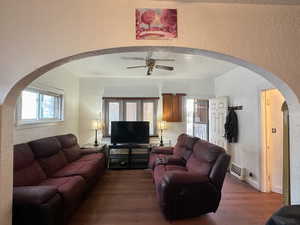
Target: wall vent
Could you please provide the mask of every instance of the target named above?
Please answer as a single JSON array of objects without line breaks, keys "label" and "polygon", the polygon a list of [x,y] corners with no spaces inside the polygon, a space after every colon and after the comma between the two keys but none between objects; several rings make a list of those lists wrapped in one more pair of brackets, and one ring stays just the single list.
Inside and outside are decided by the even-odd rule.
[{"label": "wall vent", "polygon": [[230,173],[236,177],[241,180],[244,180],[245,178],[245,168],[243,168],[240,166],[234,163],[232,163],[230,169]]}]

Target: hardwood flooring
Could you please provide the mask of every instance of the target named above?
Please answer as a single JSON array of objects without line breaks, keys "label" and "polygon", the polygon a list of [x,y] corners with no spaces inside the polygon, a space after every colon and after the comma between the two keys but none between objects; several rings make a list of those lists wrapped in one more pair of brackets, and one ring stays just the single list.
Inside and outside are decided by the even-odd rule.
[{"label": "hardwood flooring", "polygon": [[217,212],[190,219],[181,220],[169,222],[161,215],[157,201],[150,171],[146,170],[116,170],[114,171],[108,171],[97,185],[93,189],[71,220],[69,225],[135,225],[139,224],[146,225],[166,225],[170,224],[179,225],[263,225],[273,212],[281,206],[281,195],[273,193],[262,193],[257,191],[246,184],[229,175],[226,178],[223,189],[223,195],[220,206]]}]

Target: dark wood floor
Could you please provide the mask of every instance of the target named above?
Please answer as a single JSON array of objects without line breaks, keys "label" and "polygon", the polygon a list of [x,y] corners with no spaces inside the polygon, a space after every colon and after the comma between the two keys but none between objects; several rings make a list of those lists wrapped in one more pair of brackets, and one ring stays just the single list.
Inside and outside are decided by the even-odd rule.
[{"label": "dark wood floor", "polygon": [[[133,225],[137,224],[150,225],[167,225],[171,223],[164,219],[160,213],[150,172],[146,170],[124,170],[120,171],[108,171],[86,199],[73,217],[69,225]],[[225,181],[223,192],[223,197],[219,208],[217,212],[195,218],[176,221],[170,222],[175,225],[263,225],[268,217],[281,206],[281,195],[273,193],[261,193],[252,188],[248,185],[238,181],[232,176],[228,175]]]}]

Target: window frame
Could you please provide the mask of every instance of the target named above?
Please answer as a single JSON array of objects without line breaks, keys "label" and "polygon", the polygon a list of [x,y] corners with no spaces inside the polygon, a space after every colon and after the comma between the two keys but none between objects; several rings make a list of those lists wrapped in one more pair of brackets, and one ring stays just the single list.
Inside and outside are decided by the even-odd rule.
[{"label": "window frame", "polygon": [[109,103],[114,102],[118,102],[119,104],[119,115],[120,121],[121,121],[125,120],[126,116],[126,103],[129,102],[133,102],[137,103],[137,121],[143,121],[144,114],[143,113],[143,108],[144,102],[151,102],[154,104],[153,111],[153,124],[154,134],[150,135],[150,137],[158,137],[157,124],[157,117],[158,103],[159,97],[147,97],[143,98],[143,97],[139,98],[123,97],[103,97],[102,100],[102,115],[104,115],[104,118],[103,118],[105,126],[103,136],[106,137],[112,137],[109,133],[109,109]]},{"label": "window frame", "polygon": [[[56,89],[53,88],[49,90],[49,88],[42,88],[33,86],[29,86],[23,90],[17,101],[16,114],[16,126],[31,125],[46,124],[50,123],[63,122],[64,120],[64,94],[62,90]],[[37,104],[37,117],[34,119],[22,119],[22,92],[26,91],[39,94],[38,95]],[[42,106],[43,102],[42,100],[42,96],[46,96],[45,95],[54,97],[58,99],[58,101],[55,105],[55,118],[43,118],[42,113]]]},{"label": "window frame", "polygon": [[[209,99],[198,98],[196,97],[194,98],[188,98],[193,100],[193,115],[192,113],[193,123],[192,121],[193,134],[191,135],[195,136],[195,124],[203,124],[207,126],[206,128],[207,132],[206,130],[207,142],[209,139],[209,121],[210,123],[209,118]],[[197,103],[196,102],[202,101],[207,103],[207,123],[195,122],[196,120],[195,121],[196,115],[196,107]],[[187,122],[186,124],[186,130],[187,128]],[[188,123],[188,120],[186,117],[187,121]]]}]

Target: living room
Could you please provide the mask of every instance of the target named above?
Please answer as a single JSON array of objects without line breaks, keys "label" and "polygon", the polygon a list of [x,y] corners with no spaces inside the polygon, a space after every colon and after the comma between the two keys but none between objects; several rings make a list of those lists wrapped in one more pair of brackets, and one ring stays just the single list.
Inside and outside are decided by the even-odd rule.
[{"label": "living room", "polygon": [[[167,64],[169,66],[174,66],[176,71],[166,71],[154,70],[151,75],[147,77],[145,68],[134,71],[126,69],[128,65],[143,63],[143,60],[131,60],[130,57],[146,58],[149,52],[132,52],[90,57],[68,63],[49,71],[34,81],[25,88],[26,93],[54,96],[60,96],[61,101],[52,101],[47,110],[52,109],[51,114],[53,118],[33,118],[40,115],[36,112],[42,111],[43,104],[34,106],[38,100],[30,95],[23,95],[17,106],[17,114],[20,121],[16,121],[14,144],[20,144],[43,138],[71,133],[77,136],[80,147],[98,149],[98,146],[94,147],[95,135],[94,123],[98,121],[101,125],[97,135],[97,140],[100,146],[108,146],[112,144],[110,137],[109,124],[112,120],[105,114],[115,116],[116,112],[108,112],[110,99],[114,103],[118,102],[117,114],[118,120],[127,120],[128,114],[131,120],[143,120],[143,115],[138,117],[140,100],[153,103],[151,114],[153,115],[151,122],[153,127],[150,144],[158,146],[161,138],[165,146],[170,147],[176,144],[178,136],[183,133],[200,137],[204,140],[213,141],[208,136],[213,134],[208,132],[211,117],[208,104],[210,100],[226,96],[228,107],[242,105],[243,110],[236,110],[239,121],[239,141],[235,143],[228,143],[225,148],[232,158],[231,162],[241,166],[245,172],[243,179],[246,190],[244,194],[262,190],[262,184],[260,159],[262,152],[260,140],[261,128],[259,122],[255,123],[249,121],[260,121],[260,110],[261,106],[260,97],[261,91],[275,88],[272,84],[257,74],[244,67],[228,62],[201,55],[181,54],[169,52],[158,52],[152,51],[151,57],[159,59],[175,59]],[[165,128],[161,137],[159,124],[163,119],[164,109],[164,101],[162,96],[166,93],[183,93],[180,109],[182,116],[181,121],[175,122],[166,122]],[[198,113],[192,111],[196,109],[194,103],[200,100],[208,103],[205,112],[201,117],[206,117],[206,121],[200,125],[205,126],[204,130],[188,129],[189,126],[195,127],[190,117]],[[135,103],[134,110],[120,116],[120,104],[123,101]],[[269,201],[274,201],[274,210],[279,207],[282,200],[281,195],[270,195]],[[231,193],[240,188],[235,186],[240,181],[231,178]],[[142,176],[139,171],[136,175],[133,170],[130,176]],[[117,168],[122,168],[123,161],[119,160]],[[223,127],[220,139],[225,134],[223,117]],[[119,179],[124,179],[128,174],[120,174]],[[62,105],[55,108],[55,102]],[[108,167],[112,168],[116,165],[110,165],[108,160]],[[60,107],[61,113],[54,111]],[[265,215],[270,216],[270,208]],[[192,101],[192,107],[187,104]],[[106,66],[99,68],[99,64]],[[190,68],[183,72],[183,68]],[[129,110],[125,108],[123,113]],[[125,169],[128,166],[126,160]],[[278,192],[282,194],[282,190]]]},{"label": "living room", "polygon": [[[1,223],[11,225],[13,181],[13,145],[45,137],[68,133],[75,133],[81,146],[95,142],[95,131],[92,127],[92,121],[96,119],[103,121],[102,99],[111,95],[110,88],[95,87],[82,91],[85,81],[99,75],[94,74],[88,78],[79,77],[74,74],[61,70],[63,76],[58,77],[63,80],[57,83],[52,79],[48,82],[36,81],[35,88],[45,88],[47,93],[57,93],[56,97],[63,96],[65,111],[57,114],[58,121],[45,125],[33,126],[16,124],[15,111],[18,97],[23,89],[37,78],[48,72],[53,71],[63,64],[88,57],[113,53],[144,52],[139,57],[145,57],[149,51],[156,52],[164,51],[179,54],[202,55],[236,64],[238,68],[231,71],[236,73],[229,80],[221,75],[212,81],[208,79],[189,79],[193,84],[191,90],[186,79],[171,78],[171,83],[161,87],[153,84],[154,89],[142,85],[149,96],[163,99],[161,93],[186,94],[184,99],[213,98],[229,95],[229,106],[241,106],[242,110],[236,110],[240,125],[244,124],[251,125],[251,135],[241,136],[239,142],[230,150],[232,159],[240,166],[245,168],[245,178],[249,185],[261,190],[261,184],[267,179],[260,172],[264,162],[261,152],[261,135],[255,135],[261,124],[258,120],[260,116],[259,107],[261,90],[277,88],[284,95],[289,109],[289,146],[290,160],[283,168],[290,168],[290,204],[298,204],[300,199],[299,188],[300,183],[298,159],[299,131],[299,79],[297,66],[299,61],[298,34],[299,3],[295,1],[255,1],[239,0],[235,2],[219,0],[213,3],[205,1],[120,1],[114,2],[94,1],[87,3],[68,1],[58,3],[29,2],[25,4],[13,1],[4,1],[1,10],[1,28],[2,32],[1,47],[1,78],[0,97],[1,101],[0,138],[0,215]],[[178,8],[178,38],[171,40],[136,40],[134,27],[135,9],[144,7],[155,8]],[[175,146],[179,129],[185,133],[186,117],[183,109],[183,122],[179,123],[168,122],[163,134],[164,144]],[[262,224],[280,207],[272,203],[274,209],[262,204],[263,208],[270,211],[262,217],[257,213],[248,224]],[[80,212],[86,215],[90,223],[97,223],[93,206],[84,203]],[[202,217],[203,223],[222,223],[224,216],[220,216],[225,208],[230,211],[230,207],[222,206],[214,218],[219,220],[213,221],[210,216]],[[256,79],[248,79],[244,68],[259,75],[258,80],[266,78],[272,85],[263,82],[262,86],[257,88]],[[104,201],[113,200],[113,207],[119,205],[118,192],[114,192],[114,197],[108,194]],[[137,176],[141,182],[145,174],[133,174],[129,170],[122,182]],[[149,175],[144,189],[155,196]],[[165,222],[159,213],[158,204],[153,204],[150,208],[157,207],[152,217]],[[126,91],[113,97],[128,97],[132,90],[133,85],[129,85]],[[231,221],[245,223],[245,218],[237,220],[237,214],[229,213]],[[251,195],[243,202],[238,204],[255,206],[251,200]],[[108,183],[104,187],[112,186],[117,179],[106,177]],[[142,222],[141,215],[136,208],[136,223]],[[160,120],[163,112],[161,104],[158,112],[157,119]],[[109,217],[113,211],[104,208],[105,215]],[[90,198],[99,196],[97,187]],[[135,192],[142,194],[143,190],[136,186]],[[132,224],[133,217],[123,216]],[[240,127],[240,131],[249,132],[248,128]],[[98,139],[103,143],[110,140],[101,139],[102,132]],[[146,198],[141,198],[138,204],[143,204]],[[241,91],[245,91],[246,99],[241,95]],[[84,223],[78,215],[78,223]],[[242,82],[235,80],[240,75]],[[86,95],[85,99],[80,99],[82,94]],[[112,220],[106,223],[120,223]],[[120,183],[116,188],[123,189]],[[279,134],[275,128],[273,134]],[[87,206],[89,213],[83,210]],[[113,83],[112,88],[119,87]],[[261,201],[258,196],[255,202]],[[198,223],[197,218],[192,223]],[[256,89],[254,94],[250,90]],[[131,192],[132,197],[137,197]]]}]

